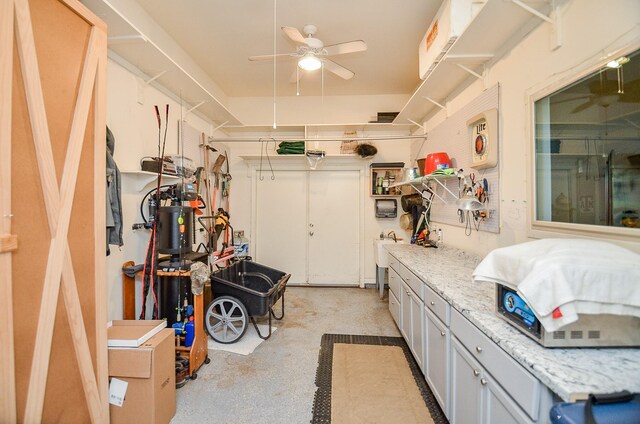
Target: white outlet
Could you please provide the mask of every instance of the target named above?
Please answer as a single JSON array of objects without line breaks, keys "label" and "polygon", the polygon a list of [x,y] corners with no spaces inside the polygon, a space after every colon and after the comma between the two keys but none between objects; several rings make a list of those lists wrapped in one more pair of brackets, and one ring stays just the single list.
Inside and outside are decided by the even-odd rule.
[{"label": "white outlet", "polygon": [[442,243],[443,241],[443,232],[441,228],[438,228],[437,231],[437,241],[438,243]]}]

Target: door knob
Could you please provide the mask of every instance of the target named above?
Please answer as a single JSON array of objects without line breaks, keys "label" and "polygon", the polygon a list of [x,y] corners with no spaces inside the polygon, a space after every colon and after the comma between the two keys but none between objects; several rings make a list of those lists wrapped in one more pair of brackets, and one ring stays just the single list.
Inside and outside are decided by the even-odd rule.
[{"label": "door knob", "polygon": [[476,347],[476,351],[479,353],[481,353],[483,349],[481,348],[483,347],[477,346]]},{"label": "door knob", "polygon": [[475,377],[479,376],[480,372],[478,370],[474,369],[473,372],[474,376],[477,376]]},{"label": "door knob", "polygon": [[312,232],[311,230],[309,233],[310,236],[313,236],[314,234],[313,230]]},{"label": "door knob", "polygon": [[482,378],[480,381],[482,385],[486,385],[488,382],[486,379]]},{"label": "door knob", "polygon": [[314,226],[311,222],[309,225],[310,228],[313,228]]}]

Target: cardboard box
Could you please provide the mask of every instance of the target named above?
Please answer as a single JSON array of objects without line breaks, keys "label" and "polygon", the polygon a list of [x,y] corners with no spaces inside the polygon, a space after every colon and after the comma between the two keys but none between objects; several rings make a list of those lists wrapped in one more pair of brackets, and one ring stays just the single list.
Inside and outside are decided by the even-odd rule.
[{"label": "cardboard box", "polygon": [[167,327],[167,320],[116,320],[108,322],[108,347],[138,347],[163,329]]},{"label": "cardboard box", "polygon": [[[108,347],[109,376],[124,381],[128,383],[123,403],[121,407],[110,404],[111,423],[169,423],[176,411],[175,364],[174,330],[165,328],[136,348]],[[139,321],[143,326],[146,321]]]}]

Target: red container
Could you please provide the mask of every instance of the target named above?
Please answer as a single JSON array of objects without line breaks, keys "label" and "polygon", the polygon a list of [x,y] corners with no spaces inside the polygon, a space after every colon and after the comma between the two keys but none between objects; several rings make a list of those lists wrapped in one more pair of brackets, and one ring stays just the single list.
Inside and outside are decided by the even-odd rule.
[{"label": "red container", "polygon": [[447,153],[443,152],[428,154],[425,161],[424,175],[430,174],[437,170],[451,168],[451,164],[450,159]]}]

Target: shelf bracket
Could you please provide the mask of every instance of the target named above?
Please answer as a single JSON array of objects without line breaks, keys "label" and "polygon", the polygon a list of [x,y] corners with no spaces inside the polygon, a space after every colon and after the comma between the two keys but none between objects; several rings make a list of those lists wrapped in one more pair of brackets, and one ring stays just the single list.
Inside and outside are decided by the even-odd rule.
[{"label": "shelf bracket", "polygon": [[426,190],[433,195],[443,202],[445,204],[449,203],[446,200],[436,193],[437,192],[423,182],[422,181],[422,186],[423,190],[419,193],[422,194],[422,191]]},{"label": "shelf bracket", "polygon": [[144,85],[147,86],[154,81],[159,78],[167,72],[168,71],[164,70],[159,73],[151,78],[145,81],[144,80]]},{"label": "shelf bracket", "polygon": [[636,123],[628,119],[625,119],[626,122],[632,126],[638,129],[640,129],[640,125],[636,124]]},{"label": "shelf bracket", "polygon": [[111,47],[111,45],[127,44],[141,42],[146,42],[149,40],[141,34],[137,35],[132,35],[116,36],[108,37],[108,43]]},{"label": "shelf bracket", "polygon": [[456,63],[456,66],[470,74],[478,79],[483,79],[483,75],[479,74],[466,66],[460,63]]},{"label": "shelf bracket", "polygon": [[218,130],[226,125],[229,121],[226,121],[224,122],[218,126],[213,129],[212,134],[216,132]]},{"label": "shelf bracket", "polygon": [[[455,199],[458,200],[458,196],[451,191],[446,185],[438,179],[436,178],[434,178],[430,180],[433,181],[434,181],[439,185],[446,191]],[[443,201],[444,203],[448,203],[444,200]]]},{"label": "shelf bracket", "polygon": [[196,109],[205,103],[207,103],[204,101],[202,101],[200,102],[194,106],[190,108],[185,112],[185,116],[189,114]]},{"label": "shelf bracket", "polygon": [[551,8],[552,10],[548,16],[538,11],[520,0],[511,0],[514,4],[518,6],[542,20],[548,23],[552,26],[552,33],[551,50],[555,50],[562,46],[561,27],[559,13],[559,8],[556,4],[556,0],[550,0]]},{"label": "shelf bracket", "polygon": [[432,103],[436,106],[440,108],[441,109],[445,110],[447,109],[446,106],[444,106],[431,98],[426,96],[423,96],[423,98]]},{"label": "shelf bracket", "polygon": [[406,118],[408,121],[422,129],[423,132],[426,133],[426,129],[425,126],[418,123],[412,120],[413,119]]}]

